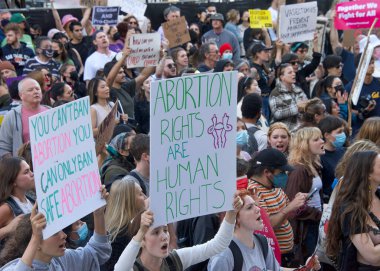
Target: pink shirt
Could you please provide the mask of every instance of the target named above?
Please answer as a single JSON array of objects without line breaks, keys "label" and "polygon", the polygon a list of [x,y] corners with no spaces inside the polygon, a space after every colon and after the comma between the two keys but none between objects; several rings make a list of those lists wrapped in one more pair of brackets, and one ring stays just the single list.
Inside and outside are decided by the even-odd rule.
[{"label": "pink shirt", "polygon": [[21,110],[22,128],[22,135],[23,143],[26,143],[30,141],[29,122],[29,117],[31,117],[35,115],[48,110],[48,108],[41,106],[36,110],[30,110],[22,106]]}]

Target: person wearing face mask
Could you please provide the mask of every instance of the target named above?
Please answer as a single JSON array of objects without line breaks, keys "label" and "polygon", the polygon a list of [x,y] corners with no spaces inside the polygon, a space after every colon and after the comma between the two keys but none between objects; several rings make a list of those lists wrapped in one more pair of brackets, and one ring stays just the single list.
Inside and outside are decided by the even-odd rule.
[{"label": "person wearing face mask", "polygon": [[77,71],[75,66],[70,64],[63,64],[60,69],[61,80],[65,82],[67,84],[72,88],[77,98],[81,98],[86,96],[87,95],[87,91],[85,83],[81,82],[79,79],[79,75]]},{"label": "person wearing face mask", "polygon": [[292,217],[299,208],[304,205],[307,193],[298,193],[294,199],[290,201],[284,191],[280,186],[284,186],[285,181],[282,173],[291,172],[293,168],[289,166],[285,155],[277,149],[272,148],[260,151],[250,162],[250,166],[247,173],[249,180],[248,189],[256,189],[259,205],[269,214],[270,223],[273,228],[279,244],[281,253],[281,260],[282,266],[287,267],[289,266],[294,257],[293,251],[294,243],[294,238],[292,226],[290,225],[289,218]]},{"label": "person wearing face mask", "polygon": [[114,137],[111,141],[109,145],[107,145],[107,149],[109,156],[104,162],[101,168],[100,167],[100,172],[102,183],[106,185],[108,191],[114,181],[123,177],[128,174],[134,168],[133,159],[130,153],[130,145],[132,140],[135,135],[135,132],[127,132],[125,133],[121,133]]},{"label": "person wearing face mask", "polygon": [[344,146],[346,142],[347,137],[344,131],[344,123],[342,119],[338,117],[332,116],[327,116],[319,122],[318,127],[321,131],[325,142],[324,150],[325,148],[325,154],[321,156],[322,173],[323,193],[323,198],[326,203],[330,197],[332,192],[332,188],[331,186],[334,180],[335,176],[335,170],[338,163],[343,156],[346,150]]},{"label": "person wearing face mask", "polygon": [[245,128],[244,122],[239,118],[238,119],[238,124],[239,122],[243,125],[240,125],[240,129],[238,125],[237,128],[236,139],[237,149],[237,157],[238,159],[242,159],[248,162],[251,158],[251,156],[246,152],[241,149],[248,144],[249,136],[247,130],[243,128]]},{"label": "person wearing face mask", "polygon": [[90,239],[91,235],[88,228],[87,223],[82,221],[83,220],[77,220],[77,221],[65,228],[63,231],[67,236],[66,241],[66,247],[71,249],[75,249],[79,247],[84,247]]},{"label": "person wearing face mask", "polygon": [[232,47],[229,43],[225,43],[220,46],[220,59],[225,59],[232,60],[233,56],[232,50],[233,51]]},{"label": "person wearing face mask", "polygon": [[38,69],[44,69],[48,70],[53,77],[58,78],[60,77],[59,70],[60,64],[56,62],[53,58],[54,54],[54,50],[52,48],[52,44],[51,39],[45,36],[42,36],[36,39],[36,57],[28,59],[26,63],[23,71],[23,75],[26,75],[32,71]]}]

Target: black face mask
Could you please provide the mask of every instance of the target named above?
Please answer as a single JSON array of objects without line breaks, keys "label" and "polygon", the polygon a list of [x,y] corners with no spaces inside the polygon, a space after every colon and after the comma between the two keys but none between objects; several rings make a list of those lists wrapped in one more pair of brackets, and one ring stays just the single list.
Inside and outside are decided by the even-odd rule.
[{"label": "black face mask", "polygon": [[42,51],[42,55],[43,55],[49,58],[52,58],[54,54],[54,51],[51,49],[41,49]]},{"label": "black face mask", "polygon": [[78,81],[79,77],[78,73],[76,72],[78,71],[72,71],[70,74],[70,79],[74,81]]},{"label": "black face mask", "polygon": [[58,51],[56,50],[54,50],[53,53],[53,58],[56,58],[60,55]]},{"label": "black face mask", "polygon": [[120,38],[121,37],[119,32],[117,32],[113,35],[112,39],[115,41],[119,40]]}]

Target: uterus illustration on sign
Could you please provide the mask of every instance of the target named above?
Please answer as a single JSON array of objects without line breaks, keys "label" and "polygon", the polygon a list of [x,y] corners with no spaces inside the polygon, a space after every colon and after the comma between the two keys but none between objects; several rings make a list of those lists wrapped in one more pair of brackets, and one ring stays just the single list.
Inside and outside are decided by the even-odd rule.
[{"label": "uterus illustration on sign", "polygon": [[213,144],[215,149],[225,148],[227,140],[227,132],[228,132],[232,131],[233,127],[229,122],[229,115],[226,114],[228,113],[224,113],[223,118],[222,116],[221,121],[218,121],[218,119],[215,113],[211,119],[212,123],[207,130],[208,134],[212,135],[213,139]]}]

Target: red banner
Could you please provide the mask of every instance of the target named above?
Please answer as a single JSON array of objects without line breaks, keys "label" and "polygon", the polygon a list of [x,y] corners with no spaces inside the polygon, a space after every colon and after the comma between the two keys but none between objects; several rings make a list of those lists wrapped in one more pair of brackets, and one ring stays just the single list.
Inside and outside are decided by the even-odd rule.
[{"label": "red banner", "polygon": [[[346,2],[340,3],[336,5],[336,14],[334,22],[336,29],[341,30],[355,29],[362,28],[370,28],[375,19],[380,17],[380,4],[378,0],[360,0],[362,1]],[[375,28],[380,27],[380,20],[376,23]]]}]

